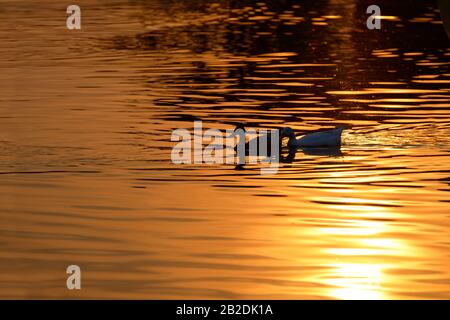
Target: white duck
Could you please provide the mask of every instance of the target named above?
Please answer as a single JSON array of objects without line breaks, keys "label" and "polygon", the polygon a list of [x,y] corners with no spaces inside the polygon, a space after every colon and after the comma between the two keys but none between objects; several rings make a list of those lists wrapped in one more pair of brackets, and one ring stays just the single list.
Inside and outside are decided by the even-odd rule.
[{"label": "white duck", "polygon": [[322,148],[339,147],[341,144],[341,137],[344,127],[336,127],[335,129],[324,131],[309,133],[298,139],[297,140],[293,129],[287,127],[283,129],[282,128],[281,137],[289,137],[288,146],[290,148],[315,148],[324,147]]}]

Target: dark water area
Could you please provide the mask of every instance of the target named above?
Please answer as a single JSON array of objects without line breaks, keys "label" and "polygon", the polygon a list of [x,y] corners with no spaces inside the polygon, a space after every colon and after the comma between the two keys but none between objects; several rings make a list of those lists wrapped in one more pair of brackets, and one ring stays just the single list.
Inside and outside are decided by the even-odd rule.
[{"label": "dark water area", "polygon": [[[212,298],[341,299],[450,298],[449,240],[450,230],[450,95],[449,42],[436,1],[376,1],[381,9],[381,30],[369,30],[366,25],[368,1],[337,0],[319,1],[78,1],[82,14],[82,30],[66,29],[66,5],[49,1],[0,1],[0,246],[0,298]],[[247,165],[242,171],[225,164],[174,164],[171,160],[171,131],[182,128],[193,130],[194,120],[202,120],[204,129],[231,129],[239,122],[247,127],[267,129],[290,127],[299,135],[340,125],[346,127],[340,152],[298,150],[289,163],[281,163],[277,175],[260,175],[261,164]],[[73,263],[82,269],[82,290],[66,290],[66,268]]]}]

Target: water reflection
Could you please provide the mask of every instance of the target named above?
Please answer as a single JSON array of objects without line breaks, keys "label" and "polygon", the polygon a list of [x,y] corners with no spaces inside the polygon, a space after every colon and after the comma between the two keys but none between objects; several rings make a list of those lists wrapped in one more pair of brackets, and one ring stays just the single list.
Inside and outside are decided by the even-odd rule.
[{"label": "water reflection", "polygon": [[334,287],[330,291],[330,295],[339,299],[388,299],[392,297],[385,286],[388,270],[392,268],[392,264],[387,263],[388,259],[379,260],[379,257],[400,256],[405,255],[405,245],[397,239],[385,237],[394,229],[392,222],[396,220],[395,215],[391,216],[388,209],[364,204],[371,201],[356,198],[350,199],[345,200],[354,205],[345,205],[343,209],[354,212],[355,217],[344,222],[338,227],[322,227],[320,231],[329,237],[335,238],[340,247],[334,247],[326,249],[326,253],[338,261],[328,266],[332,271],[321,281]]},{"label": "water reflection", "polygon": [[[91,0],[83,2],[83,32],[69,33],[60,22],[65,9],[55,2],[11,2],[0,8],[6,19],[0,20],[1,107],[0,126],[0,244],[0,296],[39,298],[337,298],[342,299],[449,298],[449,224],[450,102],[449,44],[434,1],[415,1],[407,10],[397,2],[382,1],[382,30],[369,31],[365,26],[367,1],[336,0],[251,2],[247,1],[113,1],[108,7],[101,1]],[[175,165],[170,162],[172,129],[193,129],[194,120],[202,120],[206,128],[233,129],[237,121],[258,129],[291,127],[299,134],[346,125],[342,148],[283,150],[279,174],[262,177],[258,163],[237,170],[231,165]],[[82,292],[68,292],[65,287],[65,266],[77,263],[85,273]]]}]

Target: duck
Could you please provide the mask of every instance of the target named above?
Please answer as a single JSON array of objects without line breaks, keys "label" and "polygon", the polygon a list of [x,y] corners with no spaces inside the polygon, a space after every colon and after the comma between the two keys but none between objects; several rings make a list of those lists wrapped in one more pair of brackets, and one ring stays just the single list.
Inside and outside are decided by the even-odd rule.
[{"label": "duck", "polygon": [[310,133],[305,135],[298,139],[296,137],[294,130],[289,127],[286,127],[281,130],[281,137],[289,137],[288,144],[287,144],[289,148],[333,148],[340,147],[341,143],[341,138],[344,127],[339,126],[334,129]]},{"label": "duck", "polygon": [[[249,155],[250,151],[250,146],[252,145],[256,147],[256,155],[261,155],[262,150],[260,150],[262,143],[265,143],[267,148],[266,150],[268,154],[281,153],[282,130],[277,128],[279,135],[273,136],[272,132],[268,132],[263,135],[260,135],[248,141],[246,141],[244,145],[245,155]],[[233,136],[241,134],[245,134],[248,132],[243,124],[237,124],[232,135]],[[272,139],[278,139],[279,143],[277,144],[278,148],[277,150],[272,150]],[[235,146],[235,151],[239,150],[238,149],[238,145]],[[245,141],[245,137],[244,138]]]},{"label": "duck", "polygon": [[[282,139],[286,137],[289,138],[287,145],[288,148],[336,148],[340,147],[341,143],[341,136],[345,127],[339,126],[334,129],[330,130],[309,133],[297,139],[294,131],[291,127],[287,127],[279,129],[279,137],[280,141],[279,146],[281,148],[281,143]],[[271,139],[272,137],[270,133],[265,139],[270,153],[271,143]],[[238,124],[235,129],[235,133],[240,128],[245,135],[246,130],[242,124]],[[250,142],[245,142],[245,148],[247,154]],[[259,139],[262,137],[257,137],[255,139]],[[260,145],[256,143],[255,145]]]}]

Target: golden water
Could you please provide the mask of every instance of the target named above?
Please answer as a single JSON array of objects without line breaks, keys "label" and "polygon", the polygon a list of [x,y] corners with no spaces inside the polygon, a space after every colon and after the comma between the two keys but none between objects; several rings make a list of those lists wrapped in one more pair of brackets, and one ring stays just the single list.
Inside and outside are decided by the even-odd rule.
[{"label": "golden water", "polygon": [[[356,1],[334,0],[278,5],[247,2],[179,1],[78,1],[82,11],[82,31],[70,31],[65,28],[66,6],[52,1],[1,1],[0,11],[0,298],[328,298],[349,299],[450,298],[450,93],[449,44],[433,1],[417,1],[417,6],[406,9],[390,1],[379,1],[383,13],[382,30],[367,30],[365,8]],[[172,129],[192,128],[194,119],[202,120],[205,128],[230,129],[239,121],[250,127],[269,128],[290,126],[300,133],[346,125],[341,155],[298,152],[291,163],[282,163],[277,175],[261,176],[260,165],[250,165],[239,171],[229,165],[173,165],[170,160]],[[66,289],[66,266],[78,264],[82,271],[82,291]]]}]

